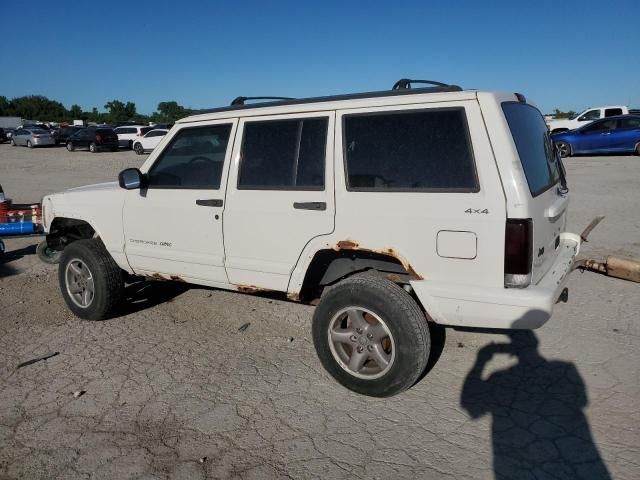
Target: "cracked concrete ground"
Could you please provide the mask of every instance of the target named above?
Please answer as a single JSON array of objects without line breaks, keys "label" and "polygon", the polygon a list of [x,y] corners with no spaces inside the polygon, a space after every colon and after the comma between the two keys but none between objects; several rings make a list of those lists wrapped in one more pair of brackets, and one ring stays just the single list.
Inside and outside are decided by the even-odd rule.
[{"label": "cracked concrete ground", "polygon": [[[0,478],[49,479],[177,479],[366,478],[389,479],[568,479],[640,479],[640,285],[588,273],[574,273],[569,283],[569,304],[559,304],[550,322],[533,334],[509,335],[447,330],[445,347],[434,369],[411,390],[390,399],[366,398],[343,389],[322,370],[310,339],[311,308],[273,297],[248,295],[179,284],[151,282],[129,288],[130,314],[103,322],[80,321],[68,312],[58,291],[56,268],[41,264],[34,255],[34,239],[7,240],[8,253],[0,267]],[[608,216],[582,250],[594,256],[610,253],[640,257],[640,196],[637,189],[640,167],[638,157],[583,157],[567,159],[572,198],[569,230],[580,231],[596,213]],[[139,165],[142,159],[129,152],[91,154],[60,149],[30,150],[0,145],[0,183],[17,202],[37,201],[42,194],[85,183],[110,180],[122,167]],[[17,369],[19,363],[56,352],[57,356]]]}]

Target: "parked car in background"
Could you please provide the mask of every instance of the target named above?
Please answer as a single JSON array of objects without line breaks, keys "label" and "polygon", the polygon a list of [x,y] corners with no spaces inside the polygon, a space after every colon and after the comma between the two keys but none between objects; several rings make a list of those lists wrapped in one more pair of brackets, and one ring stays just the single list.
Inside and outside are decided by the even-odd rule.
[{"label": "parked car in background", "polygon": [[599,120],[578,129],[551,136],[561,156],[566,157],[576,154],[607,153],[635,153],[640,156],[640,115],[623,115]]},{"label": "parked car in background", "polygon": [[0,143],[3,143],[9,139],[7,137],[5,131],[3,128],[0,128]]},{"label": "parked car in background", "polygon": [[173,126],[175,124],[171,123],[156,123],[158,124],[154,124],[153,127],[155,129],[163,129],[170,130]]},{"label": "parked car in background", "polygon": [[63,126],[53,131],[53,135],[56,145],[61,144],[66,144],[67,140],[73,135],[77,132],[82,129],[82,127],[74,126]]},{"label": "parked car in background", "polygon": [[118,137],[120,147],[124,147],[132,150],[134,141],[139,139],[145,135],[148,132],[154,129],[155,127],[140,125],[134,126],[123,126],[113,129]]},{"label": "parked car in background", "polygon": [[143,137],[139,139],[134,142],[133,149],[137,155],[141,155],[145,153],[153,150],[160,142],[164,136],[168,133],[169,129],[155,129],[154,129],[146,133]]},{"label": "parked car in background", "polygon": [[113,129],[100,127],[88,127],[77,132],[68,139],[66,143],[66,147],[68,151],[73,151],[77,148],[87,148],[90,152],[95,153],[101,150],[106,149],[116,152],[118,149],[118,138]]},{"label": "parked car in background", "polygon": [[569,119],[555,119],[547,122],[549,130],[552,134],[564,132],[579,128],[599,119],[628,114],[630,110],[625,106],[606,106],[602,107],[592,107],[580,113]]},{"label": "parked car in background", "polygon": [[43,146],[54,145],[55,142],[49,131],[37,128],[21,128],[14,132],[11,138],[11,144],[14,146],[22,145],[30,148],[38,146]]}]

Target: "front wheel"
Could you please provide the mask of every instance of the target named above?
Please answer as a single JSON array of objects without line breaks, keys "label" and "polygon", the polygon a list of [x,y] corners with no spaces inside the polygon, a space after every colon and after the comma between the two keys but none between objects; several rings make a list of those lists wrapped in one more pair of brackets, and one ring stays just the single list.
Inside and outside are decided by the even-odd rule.
[{"label": "front wheel", "polygon": [[89,151],[92,153],[96,153],[97,151],[97,145],[95,143],[91,142],[89,145]]},{"label": "front wheel", "polygon": [[135,153],[138,155],[143,155],[144,153],[144,149],[140,143],[135,143],[133,148],[134,148]]},{"label": "front wheel", "polygon": [[73,152],[74,151],[74,147],[72,143],[71,142],[67,142],[69,143],[66,143],[66,148],[69,152]]},{"label": "front wheel", "polygon": [[561,157],[564,158],[571,156],[571,146],[567,143],[563,141],[558,141],[560,142],[556,142],[556,146]]},{"label": "front wheel", "polygon": [[11,146],[15,147],[18,145],[14,142],[16,141],[12,138],[10,142]]},{"label": "front wheel", "polygon": [[75,315],[85,320],[100,320],[110,318],[117,314],[124,299],[124,282],[121,270],[99,240],[78,240],[68,245],[64,250],[61,257],[58,273],[59,284],[66,304]]},{"label": "front wheel", "polygon": [[426,369],[430,351],[430,334],[426,318],[414,299],[399,286],[385,279],[366,274],[350,277],[325,290],[314,313],[312,326],[313,340],[317,354],[324,367],[333,378],[347,388],[361,394],[378,397],[388,397],[399,393],[411,387]]}]

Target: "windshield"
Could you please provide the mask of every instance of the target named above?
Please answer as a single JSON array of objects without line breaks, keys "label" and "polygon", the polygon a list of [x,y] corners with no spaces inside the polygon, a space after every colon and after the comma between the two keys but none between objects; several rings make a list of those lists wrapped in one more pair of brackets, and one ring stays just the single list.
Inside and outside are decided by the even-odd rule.
[{"label": "windshield", "polygon": [[532,196],[534,197],[542,193],[557,183],[561,176],[560,167],[554,151],[553,143],[541,113],[534,107],[527,104],[515,102],[504,102],[502,107],[519,155]]}]

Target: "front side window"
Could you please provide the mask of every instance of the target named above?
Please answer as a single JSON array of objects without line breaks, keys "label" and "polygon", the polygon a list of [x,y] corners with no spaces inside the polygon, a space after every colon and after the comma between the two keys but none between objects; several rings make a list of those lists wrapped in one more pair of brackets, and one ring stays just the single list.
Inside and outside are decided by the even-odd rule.
[{"label": "front side window", "polygon": [[616,126],[616,120],[602,120],[604,121],[595,122],[587,126],[582,129],[583,132],[598,132],[605,131],[614,130]]},{"label": "front side window", "polygon": [[589,121],[594,120],[600,118],[600,111],[598,110],[591,110],[582,115],[578,120],[581,121]]},{"label": "front side window", "polygon": [[560,180],[560,167],[557,156],[554,152],[553,143],[541,113],[533,106],[517,102],[503,102],[502,107],[518,153],[532,196],[537,196],[550,188]]},{"label": "front side window", "polygon": [[328,123],[328,118],[307,118],[302,119],[247,122],[244,127],[244,133],[238,181],[238,189],[305,190],[324,190],[325,157]]},{"label": "front side window", "polygon": [[148,174],[148,182],[149,188],[180,188],[203,189],[219,189],[225,156],[231,130],[231,124],[182,129],[176,134],[169,145],[165,148],[151,168]]},{"label": "front side window", "polygon": [[464,109],[441,109],[349,115],[344,117],[344,145],[347,188],[351,191],[441,191],[474,192],[479,188]]}]

